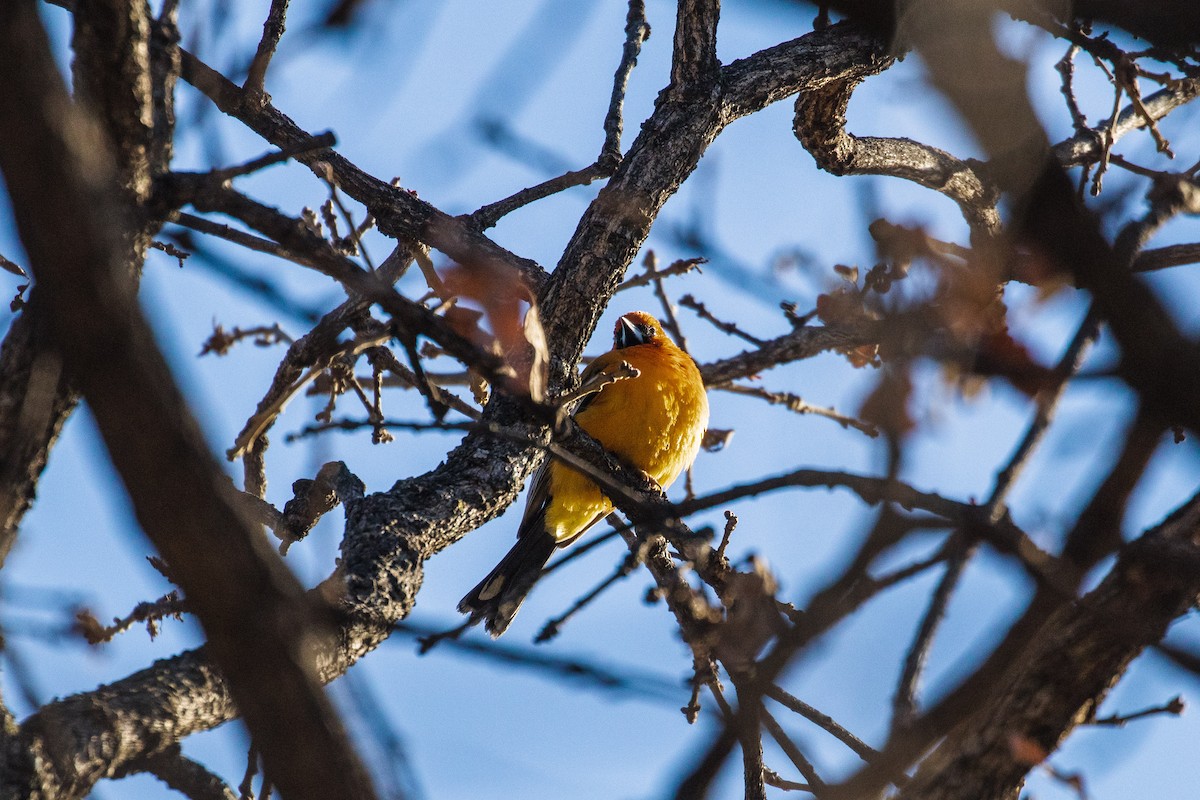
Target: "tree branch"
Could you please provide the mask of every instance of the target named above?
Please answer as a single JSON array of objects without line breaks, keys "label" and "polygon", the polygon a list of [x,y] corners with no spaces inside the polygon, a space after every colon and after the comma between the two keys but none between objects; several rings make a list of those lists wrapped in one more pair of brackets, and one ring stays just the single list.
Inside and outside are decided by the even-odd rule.
[{"label": "tree branch", "polygon": [[[334,711],[315,680],[305,648],[316,618],[294,578],[239,513],[231,489],[204,441],[136,304],[121,236],[125,207],[117,184],[101,137],[80,135],[91,127],[73,106],[58,76],[50,48],[32,1],[7,4],[0,13],[1,48],[10,55],[0,66],[0,83],[7,87],[0,100],[0,163],[34,275],[44,289],[51,335],[60,347],[66,369],[89,402],[110,455],[132,499],[140,523],[169,564],[206,631],[211,654],[225,674],[273,778],[285,797],[372,797],[368,778],[342,735]],[[52,761],[54,772],[37,776],[67,797],[86,792],[97,775],[79,774],[79,763]],[[22,773],[35,768],[32,755],[65,732],[32,726],[21,729],[29,761]],[[61,224],[74,232],[69,246],[58,233]]]},{"label": "tree branch", "polygon": [[671,93],[683,94],[706,91],[716,80],[720,67],[716,53],[717,31],[721,0],[679,0],[678,4],[671,73]]}]

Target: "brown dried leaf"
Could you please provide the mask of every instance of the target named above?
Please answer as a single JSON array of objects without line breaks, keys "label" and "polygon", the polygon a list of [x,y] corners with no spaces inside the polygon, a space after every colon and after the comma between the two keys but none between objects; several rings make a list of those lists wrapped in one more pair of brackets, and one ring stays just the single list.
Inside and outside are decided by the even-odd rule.
[{"label": "brown dried leaf", "polygon": [[1003,301],[1002,286],[990,269],[973,265],[968,268],[953,268],[946,266],[941,270],[939,284],[933,304],[949,332],[965,344],[970,345],[980,336],[1005,329],[1007,309]]},{"label": "brown dried leaf", "polygon": [[846,356],[853,367],[858,368],[862,368],[871,365],[878,365],[879,346],[872,344],[858,346],[854,348],[848,348],[838,351]]},{"label": "brown dried leaf", "polygon": [[847,287],[841,287],[831,292],[818,295],[816,302],[816,309],[818,317],[827,324],[852,323],[862,319],[866,314],[858,292]]},{"label": "brown dried leaf", "polygon": [[1026,347],[1011,336],[1006,329],[983,336],[979,343],[971,372],[983,376],[997,375],[1005,379],[1015,388],[1031,398],[1048,385],[1053,376],[1052,371],[1034,360]]},{"label": "brown dried leaf", "polygon": [[876,243],[880,254],[889,260],[904,267],[915,260],[932,254],[930,239],[922,228],[894,224],[884,219],[877,219],[868,226],[868,231]]},{"label": "brown dried leaf", "polygon": [[493,336],[483,329],[479,324],[484,316],[483,312],[456,305],[445,310],[444,318],[453,330],[476,345],[486,350],[492,351],[496,342]]},{"label": "brown dried leaf", "polygon": [[912,392],[912,382],[907,370],[890,369],[883,372],[877,385],[864,402],[857,416],[864,421],[871,423],[893,436],[903,436],[915,428],[916,424],[909,412],[908,405]]},{"label": "brown dried leaf", "polygon": [[[482,312],[468,312],[477,316],[468,324],[464,315],[458,314],[456,327],[463,326],[460,332],[482,347],[502,355],[515,373],[515,390],[528,393],[534,400],[544,399],[549,352],[532,293],[519,274],[504,265],[489,263],[477,266],[453,265],[442,274],[446,290],[454,297],[465,298],[482,308]],[[485,322],[491,333],[484,330],[480,322]],[[454,308],[446,312],[449,320]],[[522,313],[522,307],[527,304],[529,309]]]},{"label": "brown dried leaf", "polygon": [[523,326],[523,337],[531,346],[532,354],[528,377],[529,395],[537,402],[542,402],[545,398],[548,379],[549,347],[540,319],[540,315],[536,305],[530,305],[525,315]]},{"label": "brown dried leaf", "polygon": [[859,268],[838,264],[832,268],[844,281],[856,286],[859,278]]},{"label": "brown dried leaf", "polygon": [[750,666],[764,646],[784,628],[775,598],[778,584],[765,560],[751,555],[752,572],[730,572],[721,599],[726,608],[725,619],[720,627],[716,653],[720,660],[730,669],[744,669]]}]

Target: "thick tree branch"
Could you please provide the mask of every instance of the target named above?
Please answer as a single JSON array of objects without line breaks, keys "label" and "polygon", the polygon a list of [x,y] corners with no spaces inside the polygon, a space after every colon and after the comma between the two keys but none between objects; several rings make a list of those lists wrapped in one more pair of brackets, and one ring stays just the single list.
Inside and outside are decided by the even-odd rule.
[{"label": "thick tree branch", "polygon": [[679,0],[677,14],[671,74],[671,92],[678,93],[704,92],[714,83],[720,68],[716,53],[718,20],[720,11],[720,0]]},{"label": "thick tree branch", "polygon": [[985,800],[1015,800],[1031,765],[1012,757],[1012,736],[1025,737],[1051,753],[1076,726],[1092,718],[1104,697],[1134,659],[1147,646],[1160,640],[1171,622],[1188,611],[1200,593],[1200,497],[1195,497],[1122,553],[1117,565],[1099,586],[1080,601],[1063,607],[1051,617],[1022,657],[1020,663],[988,697],[986,704],[922,765],[915,778],[900,792],[903,800],[928,800],[970,797]]},{"label": "thick tree branch", "polygon": [[887,175],[906,179],[939,192],[954,200],[973,232],[991,238],[999,233],[1001,223],[996,204],[999,198],[996,188],[979,177],[975,165],[960,160],[941,150],[909,139],[856,136],[846,132],[846,109],[854,89],[863,77],[857,76],[800,94],[796,99],[794,126],[795,135],[823,169],[835,175]]},{"label": "thick tree branch", "polygon": [[[138,308],[120,234],[128,217],[103,138],[73,104],[60,80],[33,0],[5,4],[0,20],[6,57],[0,65],[0,83],[7,88],[0,98],[0,163],[34,275],[43,289],[50,335],[62,352],[65,368],[88,401],[112,459],[132,499],[140,523],[167,561],[205,628],[212,656],[225,673],[272,778],[285,797],[372,797],[369,782],[340,731],[336,715],[315,679],[306,649],[317,618],[305,600],[296,581],[239,512],[233,492],[207,447]],[[45,751],[78,731],[28,725],[21,730],[26,759],[11,780],[36,783],[47,795],[67,797],[84,795],[103,772]],[[68,244],[59,234],[60,224],[73,231]]]},{"label": "thick tree branch", "polygon": [[177,746],[145,759],[135,765],[138,771],[143,771],[153,775],[171,788],[179,792],[189,800],[237,800],[237,796],[221,778],[211,772],[201,764],[184,756]]},{"label": "thick tree branch", "polygon": [[[81,101],[90,108],[111,141],[120,143],[115,152],[117,178],[132,205],[143,201],[149,193],[151,175],[166,168],[174,135],[173,88],[178,72],[173,15],[152,22],[145,4],[89,0],[79,4],[74,37],[76,86]],[[25,311],[14,321],[0,348],[0,566],[15,539],[18,525],[33,501],[36,485],[61,428],[78,400],[61,369],[61,359],[48,342],[40,289],[35,286]],[[127,269],[138,275],[157,222],[144,219],[130,226],[127,238]],[[151,35],[158,46],[151,58]]]}]

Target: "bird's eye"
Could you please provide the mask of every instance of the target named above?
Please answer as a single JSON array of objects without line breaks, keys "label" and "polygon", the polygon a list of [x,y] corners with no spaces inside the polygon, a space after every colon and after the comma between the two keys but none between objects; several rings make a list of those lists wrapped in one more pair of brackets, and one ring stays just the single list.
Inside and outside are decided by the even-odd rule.
[{"label": "bird's eye", "polygon": [[654,329],[649,325],[642,324],[644,325],[639,326],[639,332],[641,333],[643,340],[648,342],[654,340]]}]

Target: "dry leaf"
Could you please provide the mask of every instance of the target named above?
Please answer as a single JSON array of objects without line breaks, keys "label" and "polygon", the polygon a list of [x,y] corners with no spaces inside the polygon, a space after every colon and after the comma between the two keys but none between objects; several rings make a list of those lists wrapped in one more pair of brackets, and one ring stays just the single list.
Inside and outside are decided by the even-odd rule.
[{"label": "dry leaf", "polygon": [[544,401],[548,380],[549,348],[545,333],[540,321],[540,315],[536,305],[530,305],[525,315],[523,326],[523,336],[532,348],[532,354],[528,377],[529,394],[533,400],[540,402]]},{"label": "dry leaf", "polygon": [[859,274],[859,268],[838,264],[833,267],[834,271],[845,281],[853,285],[857,285]]},{"label": "dry leaf", "polygon": [[816,302],[816,310],[819,318],[827,324],[852,323],[859,321],[870,316],[862,305],[861,297],[857,291],[850,287],[841,287],[831,292],[818,295]]},{"label": "dry leaf", "polygon": [[1007,380],[1013,387],[1030,397],[1034,396],[1048,385],[1053,376],[1052,370],[1035,362],[1025,346],[1013,338],[1007,330],[1002,330],[984,336],[979,343],[972,372],[981,376],[996,375]]},{"label": "dry leaf", "polygon": [[864,421],[871,423],[893,436],[903,436],[915,428],[916,424],[909,412],[908,405],[912,392],[911,378],[906,370],[889,369],[883,372],[877,385],[864,402],[857,416]]},{"label": "dry leaf", "polygon": [[485,349],[500,354],[516,374],[514,390],[526,393],[536,401],[544,400],[549,354],[548,347],[533,295],[518,272],[498,262],[489,262],[481,265],[453,265],[444,271],[442,277],[446,291],[453,297],[465,299],[482,308],[481,312],[465,309],[455,312],[454,308],[447,310],[446,316],[460,333]]},{"label": "dry leaf", "polygon": [[775,599],[778,585],[765,559],[750,556],[751,572],[731,572],[721,596],[726,609],[725,619],[720,627],[716,651],[720,660],[730,669],[745,669],[751,666],[762,648],[785,627]]}]

